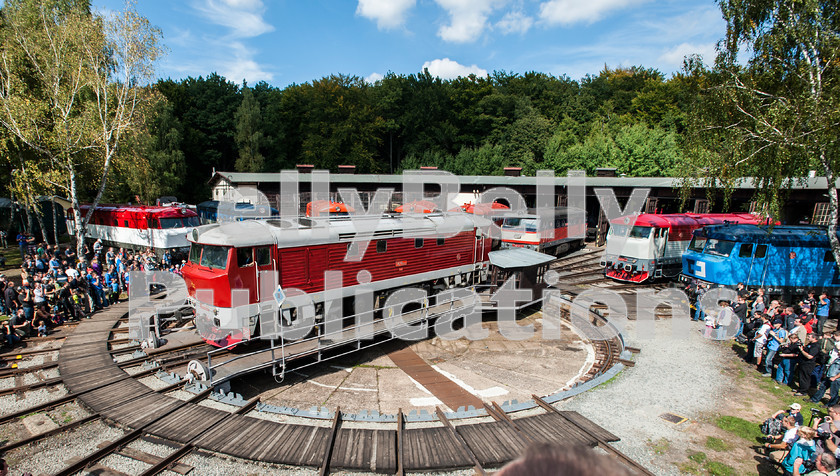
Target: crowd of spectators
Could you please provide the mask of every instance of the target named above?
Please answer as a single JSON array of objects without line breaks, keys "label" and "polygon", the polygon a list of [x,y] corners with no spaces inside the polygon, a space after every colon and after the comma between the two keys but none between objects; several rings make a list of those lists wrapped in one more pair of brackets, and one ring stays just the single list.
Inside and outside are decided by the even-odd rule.
[{"label": "crowd of spectators", "polygon": [[[780,386],[787,386],[795,397],[803,397],[803,403],[811,403],[813,424],[805,426],[800,403],[794,403],[785,411],[777,412],[766,421],[762,429],[769,436],[765,446],[768,460],[780,465],[784,475],[836,475],[837,458],[840,458],[840,430],[833,421],[840,419],[840,329],[828,330],[826,326],[832,303],[826,292],[809,291],[806,298],[790,303],[768,298],[763,289],[749,290],[740,283],[737,287],[737,302],[718,301],[719,309],[704,309],[700,301],[709,288],[701,284],[689,285],[695,311],[693,320],[704,320],[707,334],[726,327],[737,318],[741,322],[736,338],[747,347],[743,359],[753,364],[763,377],[772,378]],[[824,410],[829,414],[824,418],[818,417]]]},{"label": "crowd of spectators", "polygon": [[0,324],[0,344],[5,347],[14,347],[28,337],[45,336],[54,328],[68,321],[75,321],[90,317],[92,313],[126,297],[130,283],[129,272],[162,269],[180,274],[180,265],[173,263],[169,253],[164,253],[159,260],[151,249],[139,252],[123,249],[105,248],[99,239],[90,247],[85,246],[83,255],[77,256],[74,247],[38,243],[30,236],[22,233],[16,236],[22,259],[20,278],[15,280],[0,273],[0,315],[7,317]]}]

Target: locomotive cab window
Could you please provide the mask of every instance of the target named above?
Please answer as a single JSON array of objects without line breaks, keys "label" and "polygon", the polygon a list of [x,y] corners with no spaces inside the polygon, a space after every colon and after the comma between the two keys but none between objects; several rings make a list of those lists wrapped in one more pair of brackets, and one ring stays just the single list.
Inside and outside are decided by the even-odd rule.
[{"label": "locomotive cab window", "polygon": [[825,252],[823,261],[827,263],[830,262],[835,262],[835,258],[831,250],[826,250]]},{"label": "locomotive cab window", "polygon": [[125,220],[123,221],[124,225],[122,226],[127,227],[129,226],[128,221],[129,220]]},{"label": "locomotive cab window", "polygon": [[724,240],[710,239],[706,248],[706,253],[708,254],[726,257],[728,257],[732,251],[735,245],[735,242]]},{"label": "locomotive cab window", "polygon": [[437,245],[439,246],[443,246],[445,242],[445,238],[437,238]]},{"label": "locomotive cab window", "polygon": [[193,243],[190,248],[189,257],[189,261],[196,264],[200,264],[201,245]]},{"label": "locomotive cab window", "polygon": [[387,241],[383,240],[379,240],[376,245],[376,249],[377,253],[385,253],[387,250]]},{"label": "locomotive cab window", "polygon": [[113,219],[113,226],[118,227],[116,226],[120,226],[118,225],[118,221],[117,219]]},{"label": "locomotive cab window", "polygon": [[649,238],[651,233],[652,227],[634,226],[630,231],[629,238]]},{"label": "locomotive cab window", "polygon": [[745,243],[740,246],[739,257],[742,258],[748,258],[752,257],[753,245],[754,244],[749,243]]},{"label": "locomotive cab window", "polygon": [[229,247],[204,245],[203,244],[201,256],[200,265],[211,268],[220,269],[226,269],[228,254]]},{"label": "locomotive cab window", "polygon": [[256,261],[258,266],[266,266],[271,264],[271,260],[270,249],[269,247],[260,247],[254,249]]},{"label": "locomotive cab window", "polygon": [[701,237],[694,237],[691,241],[689,248],[690,251],[698,252],[702,252],[708,239]]},{"label": "locomotive cab window", "polygon": [[424,239],[422,238],[416,238],[414,241],[414,246],[416,249],[421,248],[423,247],[424,243]]},{"label": "locomotive cab window", "polygon": [[254,264],[252,249],[250,248],[236,248],[237,264],[240,269],[241,268],[250,266]]},{"label": "locomotive cab window", "polygon": [[755,254],[754,258],[761,259],[765,257],[767,252],[767,245],[765,244],[760,244],[756,246]]}]

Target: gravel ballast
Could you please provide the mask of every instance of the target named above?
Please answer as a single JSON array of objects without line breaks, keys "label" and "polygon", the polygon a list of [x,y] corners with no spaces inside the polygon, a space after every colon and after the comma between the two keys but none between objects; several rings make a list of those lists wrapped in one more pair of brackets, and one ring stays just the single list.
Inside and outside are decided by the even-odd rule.
[{"label": "gravel ballast", "polygon": [[672,464],[659,460],[651,446],[661,440],[691,445],[690,421],[677,426],[658,417],[665,413],[672,413],[694,420],[715,409],[716,405],[727,385],[728,377],[721,373],[722,364],[720,346],[725,344],[704,339],[699,331],[703,323],[691,323],[690,331],[672,336],[672,319],[644,323],[646,329],[653,328],[654,336],[640,336],[635,332],[638,323],[634,320],[627,324],[625,335],[626,345],[640,348],[641,352],[634,356],[635,366],[624,370],[610,382],[557,405],[560,410],[575,410],[622,439],[613,446],[659,475],[677,475],[682,474]]}]

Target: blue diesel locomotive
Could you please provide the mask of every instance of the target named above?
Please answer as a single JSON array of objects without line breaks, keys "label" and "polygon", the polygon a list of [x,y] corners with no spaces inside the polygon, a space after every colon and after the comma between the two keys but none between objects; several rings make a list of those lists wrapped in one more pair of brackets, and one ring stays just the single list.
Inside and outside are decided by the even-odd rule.
[{"label": "blue diesel locomotive", "polygon": [[752,288],[764,287],[768,294],[779,294],[789,296],[804,295],[810,289],[824,289],[831,295],[840,295],[840,276],[829,243],[826,228],[815,226],[767,226],[736,224],[707,226],[694,232],[692,240],[682,258],[682,278],[726,286],[735,286],[739,281]]}]

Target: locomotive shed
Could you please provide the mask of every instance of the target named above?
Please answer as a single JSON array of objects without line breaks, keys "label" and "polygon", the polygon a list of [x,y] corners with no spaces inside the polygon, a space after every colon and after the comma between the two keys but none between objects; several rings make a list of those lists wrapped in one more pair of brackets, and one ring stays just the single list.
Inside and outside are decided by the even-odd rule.
[{"label": "locomotive shed", "polygon": [[[196,450],[200,454],[216,452],[246,459],[293,466],[315,468],[322,474],[343,471],[370,471],[392,473],[472,468],[482,475],[485,468],[495,468],[515,458],[527,444],[544,441],[565,445],[599,446],[641,474],[651,474],[610,446],[617,437],[575,412],[559,411],[550,404],[609,379],[630,362],[623,360],[634,349],[625,348],[620,336],[591,342],[595,360],[573,387],[550,395],[531,394],[529,401],[496,401],[506,397],[484,397],[480,408],[451,412],[444,403],[424,414],[399,407],[393,422],[366,423],[363,413],[344,408],[345,402],[326,408],[319,418],[290,417],[255,408],[266,403],[261,395],[232,405],[223,403],[208,389],[194,388],[185,393],[183,383],[150,385],[141,381],[156,369],[128,368],[154,359],[169,371],[181,371],[188,360],[204,350],[203,345],[172,343],[149,352],[148,358],[127,355],[137,348],[124,343],[127,306],[124,302],[81,323],[60,348],[58,360],[60,379],[70,393],[45,404],[0,417],[4,423],[75,399],[90,411],[90,416],[55,430],[70,432],[77,426],[101,420],[124,430],[123,436],[73,462],[54,474],[73,474],[115,453],[132,454],[125,446],[139,438],[164,438],[172,448],[171,454],[148,464],[144,474],[157,474]],[[455,360],[457,349],[440,350],[441,343],[434,339],[409,346],[426,361],[433,352]],[[543,310],[568,318],[569,303],[559,298],[546,302]],[[9,452],[47,437],[52,433],[5,444],[4,451]],[[609,326],[593,312],[594,329],[605,329]],[[539,324],[539,312],[524,319]],[[576,342],[561,340],[560,347]],[[387,353],[402,352],[406,346]]]}]

